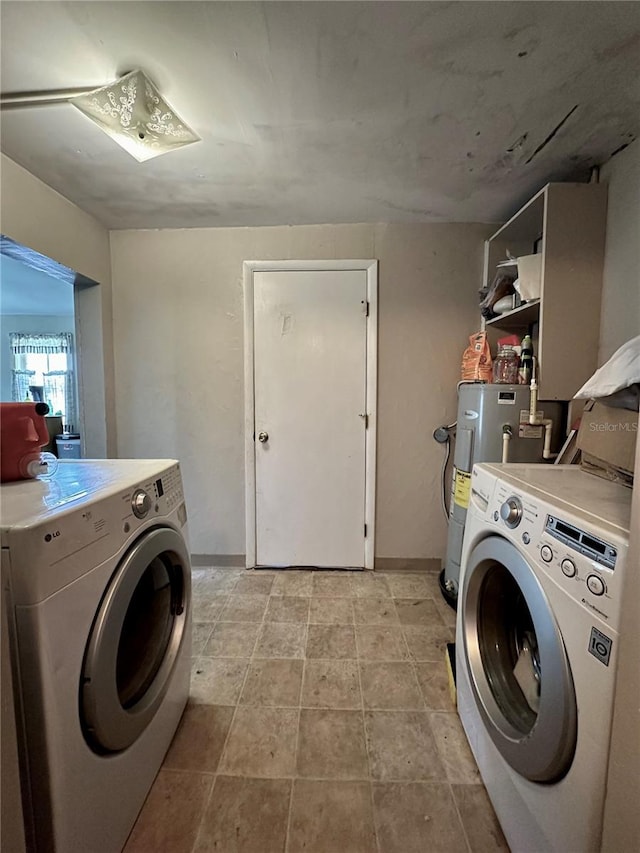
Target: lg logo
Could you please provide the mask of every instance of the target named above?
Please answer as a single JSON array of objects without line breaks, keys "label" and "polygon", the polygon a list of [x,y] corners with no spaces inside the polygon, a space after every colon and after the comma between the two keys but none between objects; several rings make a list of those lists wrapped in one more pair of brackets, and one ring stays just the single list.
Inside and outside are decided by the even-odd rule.
[{"label": "lg logo", "polygon": [[44,538],[44,542],[49,542],[53,539],[59,537],[61,534],[60,530],[57,530],[52,533],[47,533]]}]

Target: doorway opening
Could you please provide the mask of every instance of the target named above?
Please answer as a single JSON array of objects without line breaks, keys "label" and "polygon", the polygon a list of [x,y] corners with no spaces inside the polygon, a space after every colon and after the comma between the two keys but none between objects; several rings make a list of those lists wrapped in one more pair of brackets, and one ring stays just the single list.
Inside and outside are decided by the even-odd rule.
[{"label": "doorway opening", "polygon": [[1,234],[0,239],[0,275],[2,282],[0,301],[0,400],[8,402],[34,401],[46,403],[50,409],[46,420],[51,440],[46,449],[63,458],[106,457],[104,393],[95,395],[92,387],[97,382],[104,392],[104,374],[102,368],[102,319],[100,301],[100,284]]}]

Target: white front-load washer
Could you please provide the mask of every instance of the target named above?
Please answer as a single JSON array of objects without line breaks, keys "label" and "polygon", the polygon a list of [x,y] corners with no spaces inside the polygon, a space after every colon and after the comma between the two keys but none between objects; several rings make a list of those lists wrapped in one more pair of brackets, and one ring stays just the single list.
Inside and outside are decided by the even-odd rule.
[{"label": "white front-load washer", "polygon": [[54,478],[1,485],[1,530],[3,590],[9,624],[26,834],[29,850],[66,853],[115,853],[122,849],[170,744],[188,697],[191,635],[191,579],[184,498],[179,464],[172,460],[61,461]]},{"label": "white front-load washer", "polygon": [[495,810],[513,853],[589,853],[600,849],[619,640],[618,627],[621,587],[627,553],[631,510],[631,490],[569,466],[479,464],[474,468],[462,559],[461,583],[456,632],[458,712]]}]

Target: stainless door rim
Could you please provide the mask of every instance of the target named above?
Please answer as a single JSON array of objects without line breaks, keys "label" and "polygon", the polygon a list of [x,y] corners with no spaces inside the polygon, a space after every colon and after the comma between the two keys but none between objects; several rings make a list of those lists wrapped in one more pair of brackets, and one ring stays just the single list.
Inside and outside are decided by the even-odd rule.
[{"label": "stainless door rim", "polygon": [[[121,751],[130,746],[146,728],[158,709],[169,686],[173,669],[181,649],[189,622],[191,602],[190,585],[190,562],[184,539],[178,531],[168,526],[147,530],[133,545],[116,569],[101,603],[93,625],[85,656],[80,687],[80,709],[83,727],[92,745],[105,752]],[[164,659],[144,696],[130,708],[124,709],[117,690],[116,666],[119,643],[124,621],[131,598],[139,581],[153,560],[164,554],[169,555],[172,565],[182,574],[182,593],[181,612],[176,613]]]},{"label": "stainless door rim", "polygon": [[[465,663],[475,701],[488,733],[505,760],[520,774],[531,781],[553,782],[565,775],[571,765],[577,740],[577,707],[571,670],[563,640],[548,599],[534,571],[513,543],[498,535],[491,535],[480,541],[469,553],[460,600]],[[504,567],[519,587],[530,613],[537,638],[541,672],[539,709],[531,730],[525,734],[515,728],[506,717],[496,701],[481,653],[480,636],[482,630],[480,608],[482,586],[490,571],[497,566]]]}]

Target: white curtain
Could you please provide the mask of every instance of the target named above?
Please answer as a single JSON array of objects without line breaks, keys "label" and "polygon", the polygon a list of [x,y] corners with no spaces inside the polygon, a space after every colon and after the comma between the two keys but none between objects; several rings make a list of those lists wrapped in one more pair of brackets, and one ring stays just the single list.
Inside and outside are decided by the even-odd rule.
[{"label": "white curtain", "polygon": [[71,370],[65,371],[53,371],[43,374],[44,384],[44,397],[45,401],[52,401],[56,411],[55,401],[64,400],[64,405],[60,407],[64,412],[64,425],[74,429],[76,425],[74,399],[73,374]]},{"label": "white curtain", "polygon": [[29,387],[33,382],[35,371],[29,370],[18,370],[14,369],[12,372],[12,400],[15,402],[21,402],[28,398],[29,392]]},{"label": "white curtain", "polygon": [[[26,369],[26,357],[34,354],[43,357],[37,361],[42,362],[37,371],[39,377],[42,370],[43,395],[44,401],[50,404],[51,415],[58,411],[63,413],[64,423],[74,430],[76,422],[75,385],[72,367],[73,361],[73,334],[68,332],[50,333],[45,334],[22,332],[13,332],[9,334],[14,361],[12,397],[14,401],[23,401],[27,396],[29,385],[35,384],[34,379],[35,371]],[[48,356],[64,354],[67,370],[48,370],[49,362]]]},{"label": "white curtain", "polygon": [[12,350],[15,355],[25,353],[32,353],[49,354],[64,353],[71,354],[73,346],[73,334],[65,332],[46,334],[38,334],[15,332],[10,334],[10,341]]}]

